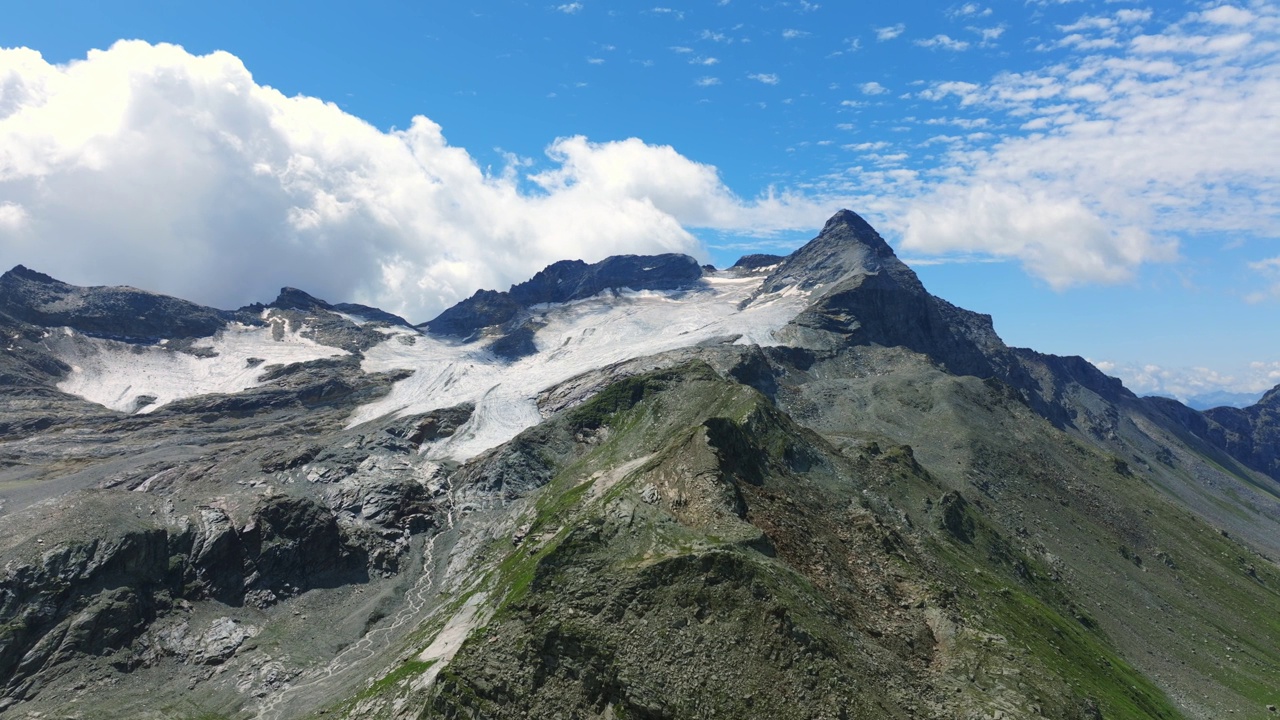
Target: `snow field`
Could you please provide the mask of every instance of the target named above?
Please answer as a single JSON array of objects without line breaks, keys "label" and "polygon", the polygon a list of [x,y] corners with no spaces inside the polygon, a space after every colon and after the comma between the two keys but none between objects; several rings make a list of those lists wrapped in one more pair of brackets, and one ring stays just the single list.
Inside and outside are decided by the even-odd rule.
[{"label": "snow field", "polygon": [[[51,339],[51,347],[60,359],[72,367],[72,372],[57,386],[60,390],[118,411],[147,413],[176,400],[212,393],[235,393],[259,385],[258,378],[267,366],[301,362],[348,354],[343,350],[318,344],[302,335],[303,327],[290,328],[285,318],[270,318],[269,311],[263,315],[270,322],[261,328],[232,323],[212,337],[195,341],[193,347],[210,349],[217,355],[204,358],[167,349],[164,341],[155,346],[141,346],[83,336],[67,329],[62,337]],[[154,396],[155,401],[140,408],[136,405],[140,396]],[[275,326],[283,326],[280,340],[272,338]],[[263,360],[251,365],[250,358]]]},{"label": "snow field", "polygon": [[807,294],[791,289],[757,298],[743,309],[738,308],[762,284],[761,276],[740,278],[725,273],[705,278],[697,289],[682,291],[638,291],[606,292],[589,299],[531,308],[535,320],[544,324],[534,337],[537,353],[510,363],[485,350],[480,342],[465,344],[397,328],[384,342],[366,351],[362,368],[367,372],[413,369],[414,375],[397,383],[385,397],[357,409],[349,423],[350,427],[387,415],[412,415],[469,402],[477,406],[471,420],[452,436],[425,450],[431,458],[465,460],[504,442],[542,419],[534,401],[539,392],[585,372],[619,362],[698,344],[711,339],[738,335],[737,344],[775,345],[774,332],[791,320],[808,304]]}]

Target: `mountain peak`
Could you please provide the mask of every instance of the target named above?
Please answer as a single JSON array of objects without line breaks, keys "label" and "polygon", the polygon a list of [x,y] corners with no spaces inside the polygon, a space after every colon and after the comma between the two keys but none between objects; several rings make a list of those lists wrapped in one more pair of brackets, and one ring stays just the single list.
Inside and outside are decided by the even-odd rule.
[{"label": "mountain peak", "polygon": [[125,340],[149,342],[157,338],[206,337],[215,334],[230,317],[228,313],[186,301],[125,286],[105,286],[83,287],[71,285],[18,264],[0,277],[0,312],[27,323],[47,327],[67,326],[86,334]]},{"label": "mountain peak", "polygon": [[548,266],[527,281],[514,285],[506,292],[479,290],[471,297],[447,309],[434,319],[423,324],[432,333],[466,337],[482,328],[506,322],[517,316],[521,309],[543,303],[557,303],[587,298],[606,290],[668,290],[687,287],[702,277],[703,270],[694,258],[681,254],[663,254],[650,256],[616,255],[592,264],[577,260],[560,261]]},{"label": "mountain peak", "polygon": [[837,241],[847,242],[852,241],[873,250],[876,254],[896,258],[894,251],[872,226],[864,219],[856,213],[847,209],[841,209],[827,221],[817,239],[828,237]]},{"label": "mountain peak", "polygon": [[313,296],[306,292],[292,287],[283,287],[275,300],[271,303],[270,307],[286,310],[290,309],[303,311],[326,310],[331,308],[330,304]]},{"label": "mountain peak", "polygon": [[13,280],[23,280],[36,282],[53,285],[63,285],[64,283],[48,275],[28,268],[20,264],[0,276],[0,281]]},{"label": "mountain peak", "polygon": [[899,260],[892,249],[873,227],[853,211],[842,209],[830,218],[817,236],[786,258],[766,281],[763,288],[765,292],[779,291],[789,286],[798,286],[803,289],[835,285],[857,277],[885,274],[899,285],[924,293],[924,289],[913,271]]}]

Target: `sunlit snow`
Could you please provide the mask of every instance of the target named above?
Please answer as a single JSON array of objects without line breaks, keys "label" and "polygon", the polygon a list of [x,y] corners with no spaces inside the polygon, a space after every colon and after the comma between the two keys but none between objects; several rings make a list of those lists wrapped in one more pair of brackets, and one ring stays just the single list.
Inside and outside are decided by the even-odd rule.
[{"label": "sunlit snow", "polygon": [[433,456],[466,459],[506,441],[542,419],[534,401],[539,392],[582,373],[618,362],[698,344],[709,339],[740,335],[737,344],[775,345],[774,332],[796,316],[807,303],[806,295],[793,289],[759,297],[743,309],[738,308],[763,282],[760,276],[741,278],[722,274],[705,278],[696,290],[607,293],[581,301],[532,308],[536,320],[545,324],[534,337],[538,353],[510,363],[494,356],[477,343],[464,344],[398,329],[384,342],[365,352],[364,370],[371,373],[410,368],[415,374],[397,383],[388,395],[357,410],[349,424],[353,426],[388,414],[409,415],[471,402],[477,406],[472,419],[452,437],[430,450]]},{"label": "sunlit snow", "polygon": [[[268,318],[267,326],[255,327],[233,323],[214,336],[196,341],[192,346],[210,350],[217,355],[204,358],[167,349],[165,341],[155,346],[138,346],[115,341],[85,337],[66,330],[64,336],[50,343],[61,360],[72,367],[72,372],[57,386],[60,390],[119,411],[146,413],[176,400],[211,393],[234,393],[259,385],[258,379],[267,366],[302,362],[346,354],[345,350],[321,345],[300,335],[304,328],[290,325],[284,318]],[[139,397],[155,397],[152,402],[139,407]],[[280,330],[278,339],[273,335]]]}]

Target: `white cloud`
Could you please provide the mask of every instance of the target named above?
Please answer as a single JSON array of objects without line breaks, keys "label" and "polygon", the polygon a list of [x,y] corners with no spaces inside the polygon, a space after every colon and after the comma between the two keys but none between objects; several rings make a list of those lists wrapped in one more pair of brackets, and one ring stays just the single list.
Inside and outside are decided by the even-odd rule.
[{"label": "white cloud", "polygon": [[601,65],[605,63],[605,59],[596,57],[589,57],[586,61],[590,64],[597,65]]},{"label": "white cloud", "polygon": [[1252,292],[1245,296],[1245,300],[1250,303],[1257,303],[1269,300],[1280,300],[1280,256],[1248,263],[1248,267],[1260,275],[1267,282],[1268,286],[1265,290]]},{"label": "white cloud", "polygon": [[23,207],[14,203],[8,202],[0,203],[0,232],[6,231],[10,232],[14,232],[22,228],[27,220],[27,213]]},{"label": "white cloud", "polygon": [[708,66],[718,64],[719,60],[714,57],[704,57],[700,56],[698,57],[692,58],[688,61],[691,64]]},{"label": "white cloud", "polygon": [[1127,388],[1139,395],[1157,395],[1176,398],[1184,402],[1192,398],[1210,396],[1216,393],[1245,393],[1260,394],[1280,384],[1280,362],[1268,362],[1256,361],[1224,371],[1201,367],[1164,367],[1154,364],[1120,363],[1108,361],[1093,361],[1096,366],[1105,373],[1122,380]]},{"label": "white cloud", "polygon": [[1136,52],[1147,54],[1170,53],[1185,53],[1203,55],[1213,55],[1236,52],[1245,48],[1254,38],[1252,34],[1243,32],[1229,35],[1190,35],[1176,34],[1144,35],[1134,38],[1131,44]]},{"label": "white cloud", "polygon": [[1135,266],[1155,260],[1173,259],[1175,248],[1134,227],[1115,228],[1077,199],[1052,197],[1046,193],[1027,193],[1016,185],[980,184],[942,190],[931,195],[927,202],[918,203],[908,212],[902,247],[910,251],[938,254],[982,252],[993,256],[1019,259],[1029,272],[1046,280],[1052,287],[1060,289],[1084,282],[1116,282],[1129,279]]},{"label": "white cloud", "polygon": [[811,33],[796,29],[787,29],[782,32],[782,37],[787,40],[798,39],[809,35]]},{"label": "white cloud", "polygon": [[862,93],[869,95],[880,95],[888,92],[888,89],[879,83],[874,81],[863,83],[859,86]]},{"label": "white cloud", "polygon": [[855,144],[847,144],[842,146],[843,149],[860,152],[866,152],[879,150],[888,147],[888,143],[883,141],[871,141]]},{"label": "white cloud", "polygon": [[693,49],[688,47],[682,46],[673,46],[669,49],[679,54],[683,54],[692,53]]},{"label": "white cloud", "polygon": [[984,28],[980,27],[967,27],[968,30],[979,35],[982,43],[990,43],[1001,37],[1006,29],[1004,25]]},{"label": "white cloud", "polygon": [[571,2],[573,3],[562,4],[555,7],[555,9],[563,13],[570,14],[575,14],[583,9],[583,5],[578,2]]},{"label": "white cloud", "polygon": [[1115,17],[1120,23],[1131,24],[1145,22],[1151,19],[1153,12],[1149,9],[1122,9],[1117,12]]},{"label": "white cloud", "polygon": [[1205,22],[1221,25],[1240,27],[1250,24],[1257,20],[1257,15],[1245,9],[1229,5],[1222,5],[1201,13],[1199,18]]},{"label": "white cloud", "polygon": [[1059,30],[1070,33],[1074,32],[1089,31],[1098,31],[1109,32],[1115,29],[1116,22],[1113,18],[1104,16],[1085,16],[1070,24],[1058,26]]},{"label": "white cloud", "polygon": [[1117,47],[1120,43],[1114,37],[1091,37],[1078,33],[1073,33],[1062,38],[1056,43],[1060,47],[1067,47],[1074,48],[1078,50],[1097,50]]},{"label": "white cloud", "polygon": [[704,76],[696,80],[695,84],[700,87],[707,87],[721,84],[721,80],[719,78],[710,76]]},{"label": "white cloud", "polygon": [[[1280,223],[1280,171],[1264,149],[1280,148],[1280,127],[1275,114],[1280,105],[1280,66],[1276,44],[1242,40],[1237,27],[1224,25],[1214,32],[1192,24],[1192,19],[1139,36],[1136,40],[1029,72],[999,74],[986,83],[943,82],[919,90],[915,96],[1022,129],[996,138],[980,134],[946,147],[939,170],[929,172],[916,184],[887,184],[885,192],[909,198],[902,244],[918,253],[954,254],[979,252],[1020,261],[1029,272],[1060,288],[1080,283],[1126,281],[1144,264],[1177,259],[1179,242],[1193,240],[1199,232],[1233,232],[1273,238]],[[1258,4],[1254,32],[1275,31],[1278,12],[1273,4]],[[1255,301],[1269,298],[1280,279],[1247,298]],[[1116,24],[1091,20],[1083,24],[1112,28]]]},{"label": "white cloud", "polygon": [[919,92],[919,96],[924,99],[931,100],[942,100],[952,95],[959,98],[962,106],[972,104],[979,101],[981,86],[974,83],[959,81],[940,82]]},{"label": "white cloud", "polygon": [[534,175],[521,160],[493,172],[483,169],[465,149],[448,144],[440,126],[420,115],[405,129],[386,133],[318,98],[289,97],[256,83],[238,58],[224,52],[195,57],[177,46],[130,41],[64,66],[49,64],[34,50],[0,50],[0,265],[22,263],[77,284],[130,284],[226,308],[271,299],[282,285],[295,285],[329,300],[367,302],[421,322],[480,287],[504,288],[556,260],[578,257],[593,261],[614,253],[702,252],[687,227],[756,232],[817,225],[831,209],[789,194],[770,194],[745,202],[725,187],[714,168],[692,161],[668,146],[649,145],[638,139],[593,144],[582,136],[556,139]]},{"label": "white cloud", "polygon": [[777,85],[780,80],[778,74],[768,73],[754,73],[747,76],[749,78],[768,85]]},{"label": "white cloud", "polygon": [[894,39],[900,36],[905,30],[905,24],[900,23],[890,26],[874,28],[876,35],[878,41],[885,41]]},{"label": "white cloud", "polygon": [[965,17],[981,17],[990,16],[992,12],[991,8],[984,8],[976,3],[969,2],[948,11],[948,15],[954,18]]},{"label": "white cloud", "polygon": [[929,48],[939,48],[954,51],[963,51],[969,48],[970,43],[966,41],[956,40],[945,34],[938,34],[930,38],[917,40],[913,42],[919,46]]}]

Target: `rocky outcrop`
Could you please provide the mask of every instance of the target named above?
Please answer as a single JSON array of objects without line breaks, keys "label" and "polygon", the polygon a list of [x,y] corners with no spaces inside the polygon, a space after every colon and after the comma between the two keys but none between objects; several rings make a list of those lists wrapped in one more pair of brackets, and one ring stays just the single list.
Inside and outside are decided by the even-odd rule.
[{"label": "rocky outcrop", "polygon": [[1280,483],[1280,385],[1267,392],[1256,404],[1245,408],[1219,407],[1199,412],[1168,398],[1143,398],[1146,404],[1156,407],[1193,435],[1252,469],[1262,473]]},{"label": "rocky outcrop", "polygon": [[901,346],[925,354],[950,372],[987,377],[997,373],[998,357],[1007,349],[995,333],[990,317],[961,309],[929,294],[914,273],[868,223],[852,211],[842,210],[830,219],[818,236],[789,256],[766,278],[760,292],[778,292],[792,286],[813,292],[814,302],[783,330],[784,337],[796,345],[831,352],[850,345],[874,344],[889,347]]},{"label": "rocky outcrop", "polygon": [[[333,511],[305,498],[282,496],[265,499],[239,524],[222,507],[204,506],[192,517],[183,516],[170,524],[125,511],[104,497],[86,499],[84,510],[97,514],[100,528],[109,532],[75,544],[59,544],[16,566],[11,564],[0,579],[0,685],[9,699],[19,699],[39,686],[39,673],[81,656],[111,656],[119,669],[130,669],[138,660],[127,648],[156,618],[180,601],[216,600],[227,605],[266,607],[312,588],[362,582],[367,578],[367,552],[339,526]],[[200,643],[205,659],[224,658],[245,638],[218,632]],[[74,514],[63,519],[75,523]]]},{"label": "rocky outcrop", "polygon": [[0,277],[0,311],[17,320],[47,327],[69,327],[88,335],[135,342],[151,342],[163,338],[194,338],[212,336],[229,321],[235,318],[234,314],[171,297],[128,287],[80,287],[61,282],[49,276],[19,265]]},{"label": "rocky outcrop", "polygon": [[769,254],[748,254],[739,258],[732,267],[733,268],[744,270],[758,270],[779,264],[785,260],[785,256]]},{"label": "rocky outcrop", "polygon": [[669,290],[687,287],[702,276],[703,271],[694,258],[677,253],[651,256],[622,255],[613,256],[594,264],[588,264],[580,260],[567,260],[552,264],[527,281],[513,286],[506,292],[481,290],[422,325],[432,333],[466,338],[471,337],[480,329],[509,322],[514,319],[521,310],[540,303],[559,303],[591,297],[607,290]]}]

